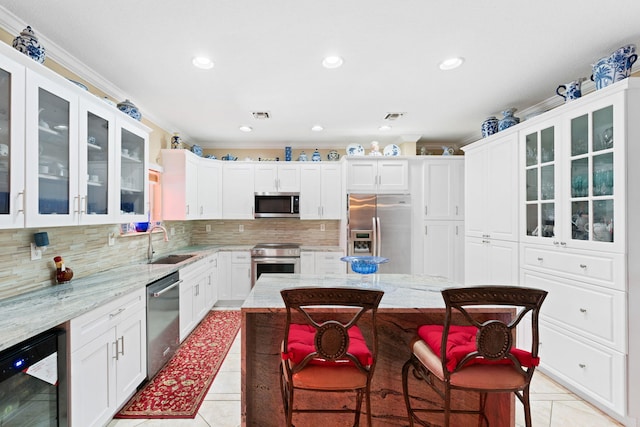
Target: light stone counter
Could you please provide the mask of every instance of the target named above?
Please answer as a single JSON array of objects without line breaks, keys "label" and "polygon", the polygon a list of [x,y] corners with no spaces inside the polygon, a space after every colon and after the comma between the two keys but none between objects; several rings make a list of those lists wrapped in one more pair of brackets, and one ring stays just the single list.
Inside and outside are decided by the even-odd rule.
[{"label": "light stone counter", "polygon": [[118,267],[82,278],[74,278],[70,283],[52,286],[0,301],[0,351],[47,330],[62,324],[69,320],[119,297],[142,287],[166,275],[217,251],[226,250],[248,250],[251,246],[225,246],[214,245],[210,246],[190,246],[171,252],[177,254],[196,254],[193,258],[181,263],[172,265],[152,264],[144,263]]},{"label": "light stone counter", "polygon": [[[417,326],[424,324],[443,324],[445,307],[440,290],[458,285],[441,277],[412,275],[377,274],[367,278],[367,282],[362,282],[362,276],[354,274],[325,276],[280,274],[261,275],[242,307],[242,426],[279,427],[285,423],[279,384],[280,345],[284,334],[286,311],[279,291],[284,288],[310,286],[375,288],[385,291],[378,310],[377,325],[379,341],[378,359],[373,377],[371,393],[373,425],[401,427],[409,424],[402,394],[401,373],[403,365],[410,355],[410,343],[416,334]],[[512,394],[490,394],[487,400],[487,413],[491,427],[514,426],[515,403]],[[333,427],[352,426],[353,417],[327,414],[294,414],[294,425],[329,425]],[[335,407],[337,398],[344,405],[353,406],[353,395],[309,394],[296,394],[296,405]],[[511,308],[483,307],[475,310],[485,320],[491,319],[510,320],[514,313]],[[477,394],[460,393],[456,399],[458,405],[473,407],[477,406]],[[412,385],[411,390],[415,397],[429,401],[438,398],[424,386],[419,388]],[[468,425],[473,421],[468,417],[453,416],[451,421],[452,425]],[[359,327],[370,328],[370,322],[361,321]],[[454,322],[462,322],[461,317],[454,315]],[[430,419],[435,424],[442,421]]]}]

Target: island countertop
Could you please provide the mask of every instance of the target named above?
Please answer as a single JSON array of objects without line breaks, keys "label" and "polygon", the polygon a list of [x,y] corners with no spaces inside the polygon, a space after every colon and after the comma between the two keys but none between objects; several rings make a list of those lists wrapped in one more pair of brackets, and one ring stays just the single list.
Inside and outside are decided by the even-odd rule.
[{"label": "island countertop", "polygon": [[[350,274],[325,276],[293,274],[262,274],[242,307],[242,426],[276,427],[284,424],[284,418],[279,383],[280,346],[284,333],[286,310],[279,290],[295,287],[351,287],[383,290],[385,293],[378,308],[377,325],[379,344],[378,360],[373,379],[371,392],[373,425],[399,427],[409,424],[402,394],[401,374],[402,366],[411,354],[410,345],[418,326],[424,324],[443,324],[445,306],[440,290],[461,285],[440,277],[423,275],[377,274],[366,277],[364,282],[362,275]],[[498,427],[513,427],[515,404],[513,395],[506,393],[490,394],[487,401],[487,413],[491,425]],[[318,425],[318,416],[322,417],[322,424],[338,427],[353,425],[353,418],[326,414],[296,414],[293,419],[295,425]],[[484,307],[475,309],[485,320],[494,319],[509,321],[514,313],[513,309],[504,307]],[[333,407],[335,396],[303,395],[297,396],[297,403],[306,406],[328,403]],[[477,404],[477,394],[462,394],[457,401],[464,406],[471,407]],[[436,398],[424,387],[415,387],[412,394],[419,393],[418,398],[429,400]],[[466,425],[472,420],[453,417],[451,425]],[[340,394],[341,404],[353,403],[352,398]],[[454,316],[454,322],[462,321],[461,316]],[[358,324],[362,327],[371,327],[368,323]]]}]

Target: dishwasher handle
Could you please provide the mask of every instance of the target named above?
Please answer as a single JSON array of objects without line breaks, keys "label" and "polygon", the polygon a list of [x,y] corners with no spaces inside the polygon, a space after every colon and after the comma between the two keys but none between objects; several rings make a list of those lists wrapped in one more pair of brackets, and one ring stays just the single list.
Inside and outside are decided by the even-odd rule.
[{"label": "dishwasher handle", "polygon": [[158,292],[154,292],[150,294],[151,296],[155,298],[159,297],[165,293],[179,285],[179,284],[183,282],[183,280],[181,279],[177,281],[163,289]]}]

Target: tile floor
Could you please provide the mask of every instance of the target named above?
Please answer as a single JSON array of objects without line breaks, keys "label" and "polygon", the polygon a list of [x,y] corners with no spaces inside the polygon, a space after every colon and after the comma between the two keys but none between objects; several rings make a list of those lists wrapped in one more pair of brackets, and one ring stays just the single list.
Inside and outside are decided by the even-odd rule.
[{"label": "tile floor", "polygon": [[[151,419],[145,420],[117,419],[109,423],[107,427],[236,427],[241,425],[240,409],[241,387],[240,334],[238,334],[211,387],[195,419],[172,420],[161,420]],[[532,423],[536,427],[564,427],[569,426],[592,427],[614,427],[623,425],[613,420],[537,371],[534,376],[531,387]],[[516,427],[524,426],[521,404],[516,403]]]}]

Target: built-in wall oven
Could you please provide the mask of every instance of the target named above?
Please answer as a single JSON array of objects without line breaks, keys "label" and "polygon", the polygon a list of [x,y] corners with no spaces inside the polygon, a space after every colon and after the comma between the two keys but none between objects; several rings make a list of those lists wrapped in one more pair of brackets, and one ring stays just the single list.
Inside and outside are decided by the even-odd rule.
[{"label": "built-in wall oven", "polygon": [[252,264],[252,288],[256,282],[260,275],[266,273],[300,273],[300,248],[298,244],[288,243],[262,243],[255,245],[251,252]]},{"label": "built-in wall oven", "polygon": [[0,352],[0,426],[27,427],[68,427],[67,387],[66,368],[67,364],[66,353],[66,334],[64,330],[51,330],[38,335],[10,348]]}]

